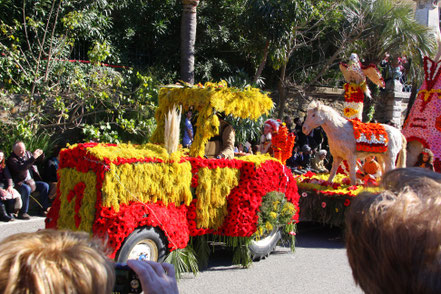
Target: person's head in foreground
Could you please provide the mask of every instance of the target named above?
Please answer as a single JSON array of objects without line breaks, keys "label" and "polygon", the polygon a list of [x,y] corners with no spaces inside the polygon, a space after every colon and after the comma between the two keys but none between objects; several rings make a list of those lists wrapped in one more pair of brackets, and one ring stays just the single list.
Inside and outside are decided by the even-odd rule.
[{"label": "person's head in foreground", "polygon": [[[34,233],[20,233],[9,237],[0,242],[0,293],[9,294],[33,293],[40,294],[52,293],[89,294],[111,294],[113,289],[115,280],[114,263],[105,255],[105,249],[100,240],[90,238],[89,234],[80,232],[48,230],[42,230]],[[145,293],[178,293],[173,266],[165,263],[161,264],[149,261],[129,260],[127,263],[137,274]]]},{"label": "person's head in foreground", "polygon": [[101,243],[93,239],[86,233],[75,233],[67,231],[43,230],[33,233],[22,233],[10,236],[0,243],[0,293],[107,293],[111,293],[114,284],[115,276],[113,264],[104,253],[104,249]]},{"label": "person's head in foreground", "polygon": [[396,169],[386,174],[383,180],[383,186],[388,189],[378,194],[368,193],[363,193],[353,200],[350,208],[346,216],[346,244],[348,257],[355,282],[367,293],[441,293],[441,187],[439,175],[420,168]]}]

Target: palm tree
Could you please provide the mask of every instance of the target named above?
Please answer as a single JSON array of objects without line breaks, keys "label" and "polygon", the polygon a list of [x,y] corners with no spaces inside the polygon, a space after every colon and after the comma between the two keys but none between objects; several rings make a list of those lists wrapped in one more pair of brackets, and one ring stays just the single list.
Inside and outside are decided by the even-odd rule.
[{"label": "palm tree", "polygon": [[422,60],[425,55],[431,56],[434,52],[435,46],[434,40],[431,36],[428,28],[420,24],[415,20],[412,6],[407,3],[402,3],[390,0],[363,0],[358,2],[360,6],[361,15],[365,24],[364,29],[360,38],[361,42],[354,42],[354,49],[362,53],[363,57],[368,62],[376,64],[381,61],[386,52],[395,58],[405,54],[412,60],[412,76],[417,79],[422,79]]},{"label": "palm tree", "polygon": [[195,46],[197,19],[196,13],[199,0],[182,0],[183,7],[183,11],[181,23],[181,66],[180,75],[182,80],[187,83],[194,84],[194,60]]},{"label": "palm tree", "polygon": [[434,40],[430,36],[428,29],[416,21],[414,17],[414,12],[411,4],[398,1],[386,0],[348,0],[344,7],[343,12],[345,19],[341,24],[342,35],[336,52],[325,64],[317,76],[313,78],[309,85],[314,84],[323,74],[339,57],[348,56],[353,52],[357,52],[362,59],[367,63],[379,64],[387,51],[394,59],[404,54],[413,62],[408,76],[420,81],[423,76],[423,71],[422,61],[424,56],[433,54],[434,50]]}]

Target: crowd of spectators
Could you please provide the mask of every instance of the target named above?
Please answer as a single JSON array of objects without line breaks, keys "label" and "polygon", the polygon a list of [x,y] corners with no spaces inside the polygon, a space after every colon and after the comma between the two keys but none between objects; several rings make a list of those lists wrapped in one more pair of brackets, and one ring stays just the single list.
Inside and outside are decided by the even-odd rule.
[{"label": "crowd of spectators", "polygon": [[331,161],[329,157],[329,148],[327,142],[327,138],[325,133],[321,127],[315,129],[308,135],[303,134],[302,129],[303,122],[298,117],[293,120],[293,124],[289,117],[285,116],[284,121],[290,131],[291,130],[295,136],[295,144],[293,149],[292,156],[288,159],[286,163],[295,174],[303,174],[309,171],[317,173],[325,173],[329,172]]},{"label": "crowd of spectators", "polygon": [[[5,151],[0,151],[0,221],[11,221],[15,219],[30,220],[30,215],[28,214],[30,199],[34,199],[40,210],[36,213],[42,216],[46,215],[50,208],[51,201],[55,196],[57,178],[56,173],[58,166],[57,154],[45,161],[42,149],[37,149],[33,152],[27,151],[24,142],[18,141],[12,147],[11,154],[6,158]],[[46,169],[45,178],[44,180],[36,164],[47,165]]]}]

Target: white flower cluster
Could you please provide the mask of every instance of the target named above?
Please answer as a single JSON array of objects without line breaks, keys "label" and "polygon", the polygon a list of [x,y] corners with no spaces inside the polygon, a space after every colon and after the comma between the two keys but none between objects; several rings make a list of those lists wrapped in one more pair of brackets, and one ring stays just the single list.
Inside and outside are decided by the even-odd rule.
[{"label": "white flower cluster", "polygon": [[385,135],[380,135],[378,139],[376,135],[372,135],[370,140],[366,138],[366,136],[362,133],[358,139],[356,141],[357,143],[376,144],[380,144],[386,146],[387,146],[387,142],[385,137],[383,136]]}]

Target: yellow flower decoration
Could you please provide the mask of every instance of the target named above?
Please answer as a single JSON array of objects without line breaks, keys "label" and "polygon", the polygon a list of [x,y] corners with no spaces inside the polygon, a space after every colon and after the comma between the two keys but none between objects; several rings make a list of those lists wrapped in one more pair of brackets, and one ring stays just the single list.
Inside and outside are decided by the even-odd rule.
[{"label": "yellow flower decoration", "polygon": [[[60,205],[59,216],[56,227],[73,230],[79,230],[88,232],[92,232],[92,227],[95,217],[95,204],[97,199],[96,190],[96,177],[95,173],[91,171],[84,173],[71,168],[63,168],[58,171],[60,186]],[[83,182],[85,187],[79,213],[81,220],[79,227],[77,228],[75,224],[75,199],[73,199],[69,202],[67,197],[77,184]]]},{"label": "yellow flower decoration", "polygon": [[205,168],[198,169],[198,180],[199,184],[196,189],[196,193],[198,196],[198,200],[196,205],[197,215],[197,223],[198,227],[217,229],[222,225],[224,218],[228,213],[226,197],[229,195],[231,190],[238,185],[240,176],[240,170],[233,168],[218,168],[213,169]]},{"label": "yellow flower decoration", "polygon": [[[297,184],[299,188],[311,190],[316,190],[320,192],[331,192],[339,194],[356,195],[364,191],[376,193],[382,190],[378,187],[365,187],[361,185],[357,185],[355,190],[351,190],[347,189],[352,185],[346,185],[342,183],[343,179],[347,178],[347,176],[342,174],[337,174],[334,178],[333,182],[341,184],[339,188],[335,189],[330,186],[323,186],[317,183],[303,183],[302,180],[306,177],[302,176],[297,177]],[[321,180],[325,181],[329,178],[329,174],[318,174],[311,177],[311,179]]]},{"label": "yellow flower decoration", "polygon": [[103,195],[103,206],[112,207],[118,212],[120,203],[127,203],[131,201],[150,202],[154,202],[161,201],[165,204],[174,203],[177,207],[182,203],[189,205],[192,199],[192,196],[190,188],[192,175],[191,172],[191,164],[188,162],[179,163],[175,162],[172,163],[148,163],[124,164],[120,165],[110,164],[110,169],[105,176],[102,189]]},{"label": "yellow flower decoration", "polygon": [[160,89],[158,100],[159,104],[155,116],[158,125],[151,139],[151,142],[162,144],[164,143],[164,129],[166,113],[175,105],[181,105],[184,111],[188,110],[190,107],[199,112],[196,127],[204,131],[197,133],[191,146],[190,151],[190,155],[195,157],[204,155],[206,142],[212,137],[218,134],[219,122],[215,112],[222,112],[228,115],[233,115],[234,117],[247,118],[255,120],[264,114],[268,114],[273,107],[273,103],[270,97],[256,88],[248,87],[243,90],[237,88],[227,87],[225,80],[218,83],[206,83],[204,86],[198,85],[190,87],[166,87]]},{"label": "yellow flower decoration", "polygon": [[357,114],[358,114],[359,111],[356,110],[352,108],[346,107],[348,108],[344,108],[344,116],[347,117],[352,117]]}]

